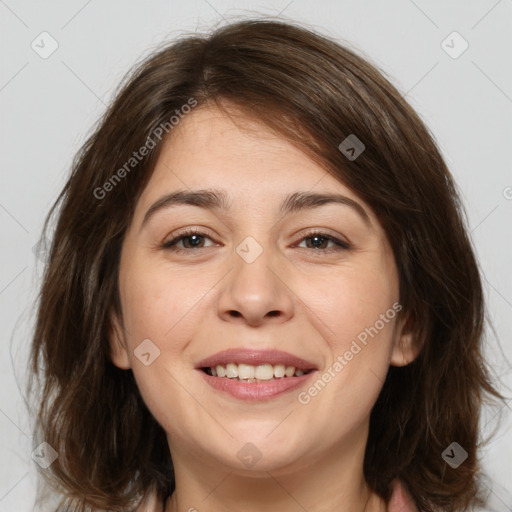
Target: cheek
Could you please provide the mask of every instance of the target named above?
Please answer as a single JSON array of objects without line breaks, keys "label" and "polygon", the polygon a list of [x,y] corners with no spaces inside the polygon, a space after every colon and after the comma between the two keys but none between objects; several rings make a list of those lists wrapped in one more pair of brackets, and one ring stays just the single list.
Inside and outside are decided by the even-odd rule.
[{"label": "cheek", "polygon": [[[191,420],[185,406],[191,398],[180,384],[180,380],[187,370],[187,362],[184,356],[184,351],[195,335],[201,314],[201,299],[207,293],[209,280],[197,272],[183,270],[172,272],[158,264],[151,265],[141,264],[135,258],[124,269],[121,284],[121,298],[132,371],[143,400],[158,422],[176,433],[184,423]],[[140,350],[144,346],[144,351]]]},{"label": "cheek", "polygon": [[[318,378],[299,398],[301,404],[311,404],[321,424],[327,424],[326,430],[335,438],[343,428],[350,429],[356,428],[366,421],[376,401],[384,383],[389,367],[393,343],[395,322],[400,307],[393,292],[393,287],[379,279],[351,279],[345,274],[342,278],[332,281],[328,292],[316,295],[315,311],[322,320],[316,322],[316,326],[326,343],[326,347],[329,352],[327,367],[322,369]],[[340,414],[332,414],[337,410]]]},{"label": "cheek", "polygon": [[130,343],[136,343],[140,337],[153,339],[163,350],[167,350],[177,343],[169,344],[169,340],[177,338],[176,334],[181,332],[181,337],[186,335],[187,326],[194,325],[193,319],[198,305],[202,299],[212,287],[215,282],[214,278],[208,279],[207,275],[188,269],[171,270],[168,265],[158,263],[150,265],[134,260],[132,265],[126,266],[121,284],[123,312]]},{"label": "cheek", "polygon": [[312,313],[311,317],[322,336],[329,344],[333,354],[342,353],[349,349],[352,340],[359,338],[364,344],[365,336],[369,339],[391,340],[396,310],[392,307],[398,299],[398,293],[392,270],[368,267],[344,269],[319,279],[312,285],[311,280],[304,281],[302,288],[301,296],[306,298],[305,302]]},{"label": "cheek", "polygon": [[321,400],[327,411],[335,404],[343,409],[352,411],[354,421],[362,420],[368,415],[376,400],[384,382],[389,366],[394,335],[394,327],[400,306],[398,302],[398,289],[393,268],[367,265],[363,268],[354,268],[340,273],[332,278],[329,287],[321,294],[317,292],[317,310],[323,321],[316,324],[321,326],[323,336],[329,345],[332,359],[328,368],[324,371],[325,377],[329,382]]}]

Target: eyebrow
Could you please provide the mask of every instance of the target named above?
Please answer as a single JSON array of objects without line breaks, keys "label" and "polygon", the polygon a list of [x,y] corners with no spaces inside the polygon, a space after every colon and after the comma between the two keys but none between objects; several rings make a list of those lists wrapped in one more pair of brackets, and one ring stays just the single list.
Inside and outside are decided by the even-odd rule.
[{"label": "eyebrow", "polygon": [[[150,206],[146,213],[142,222],[141,229],[158,212],[164,209],[185,205],[190,205],[212,210],[229,210],[231,206],[227,195],[223,190],[206,189],[193,191],[187,190],[179,190],[162,197]],[[281,204],[280,211],[283,214],[314,208],[333,203],[348,206],[355,210],[368,226],[371,227],[371,222],[368,214],[364,208],[357,202],[343,195],[326,193],[296,192],[287,196]]]}]

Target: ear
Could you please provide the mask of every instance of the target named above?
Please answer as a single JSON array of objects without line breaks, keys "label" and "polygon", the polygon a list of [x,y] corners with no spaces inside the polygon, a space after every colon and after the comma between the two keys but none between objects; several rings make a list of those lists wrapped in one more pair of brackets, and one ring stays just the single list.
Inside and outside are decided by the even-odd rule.
[{"label": "ear", "polygon": [[126,340],[124,335],[124,331],[121,325],[118,314],[117,314],[112,311],[109,315],[110,321],[109,331],[108,335],[110,348],[110,357],[114,365],[122,369],[130,369],[131,366],[126,345]]},{"label": "ear", "polygon": [[400,314],[395,325],[395,332],[393,349],[392,351],[390,364],[393,366],[406,366],[415,360],[421,349],[421,345],[416,338],[414,330],[413,321],[412,317],[410,315],[402,316]]}]

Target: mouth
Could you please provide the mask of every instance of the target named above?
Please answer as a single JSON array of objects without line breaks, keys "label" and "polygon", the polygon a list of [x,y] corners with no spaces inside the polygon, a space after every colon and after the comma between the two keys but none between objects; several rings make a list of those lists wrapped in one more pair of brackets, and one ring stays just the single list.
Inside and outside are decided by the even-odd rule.
[{"label": "mouth", "polygon": [[231,349],[216,354],[200,362],[196,367],[202,374],[207,383],[216,390],[229,394],[239,399],[248,400],[267,400],[299,386],[313,373],[317,370],[316,366],[312,363],[288,353],[276,350],[259,350]]},{"label": "mouth", "polygon": [[278,379],[284,378],[299,377],[310,373],[314,369],[304,370],[291,366],[286,366],[282,364],[268,364],[252,365],[248,364],[231,362],[224,365],[219,365],[201,368],[202,371],[211,376],[219,378],[225,378],[247,383],[272,381]]}]

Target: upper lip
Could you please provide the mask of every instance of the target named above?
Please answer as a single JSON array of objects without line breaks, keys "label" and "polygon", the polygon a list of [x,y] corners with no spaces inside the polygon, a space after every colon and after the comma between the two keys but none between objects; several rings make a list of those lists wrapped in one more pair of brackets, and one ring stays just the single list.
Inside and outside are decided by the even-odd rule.
[{"label": "upper lip", "polygon": [[255,366],[265,364],[269,364],[273,365],[280,364],[287,366],[291,366],[301,370],[315,370],[316,366],[312,362],[308,361],[289,353],[279,350],[259,350],[239,348],[233,348],[216,353],[202,360],[197,364],[196,369],[214,367],[218,365],[225,365],[229,363],[239,363],[253,365]]}]

